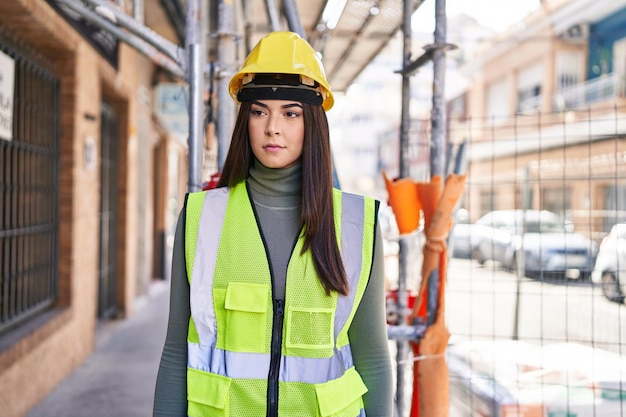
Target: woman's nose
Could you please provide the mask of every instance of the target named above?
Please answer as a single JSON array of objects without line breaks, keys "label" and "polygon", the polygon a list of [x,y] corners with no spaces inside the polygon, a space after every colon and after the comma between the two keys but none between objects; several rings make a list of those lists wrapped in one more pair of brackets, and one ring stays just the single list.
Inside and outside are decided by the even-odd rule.
[{"label": "woman's nose", "polygon": [[274,136],[279,134],[279,130],[276,122],[270,118],[267,123],[266,126],[265,132],[267,136]]}]

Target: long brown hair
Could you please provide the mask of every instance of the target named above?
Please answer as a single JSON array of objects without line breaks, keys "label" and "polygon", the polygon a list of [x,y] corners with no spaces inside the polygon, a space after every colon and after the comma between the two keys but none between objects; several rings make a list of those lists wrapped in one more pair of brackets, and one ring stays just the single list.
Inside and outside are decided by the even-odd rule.
[{"label": "long brown hair", "polygon": [[[302,103],[305,128],[302,155],[302,198],[301,221],[304,237],[303,253],[307,250],[311,250],[315,267],[321,283],[328,295],[333,290],[345,296],[348,292],[347,278],[339,250],[335,229],[332,188],[333,184],[332,173],[332,163],[328,121],[325,112],[321,106]],[[247,177],[254,160],[249,138],[248,123],[251,102],[242,102],[237,117],[229,149],[217,187],[232,187]]]}]

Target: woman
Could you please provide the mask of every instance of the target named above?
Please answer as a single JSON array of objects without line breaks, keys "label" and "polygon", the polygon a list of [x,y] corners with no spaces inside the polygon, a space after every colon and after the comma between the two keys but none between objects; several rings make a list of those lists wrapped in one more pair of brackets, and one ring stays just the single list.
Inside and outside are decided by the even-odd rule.
[{"label": "woman", "polygon": [[230,83],[230,92],[240,107],[229,151],[216,189],[188,195],[177,226],[174,248],[168,329],[156,385],[154,416],[232,416],[271,417],[342,416],[391,417],[393,398],[391,367],[386,335],[382,243],[377,221],[378,201],[345,193],[332,188],[331,154],[326,113],[333,105],[333,97],[316,53],[307,42],[292,32],[274,32],[259,41]]}]

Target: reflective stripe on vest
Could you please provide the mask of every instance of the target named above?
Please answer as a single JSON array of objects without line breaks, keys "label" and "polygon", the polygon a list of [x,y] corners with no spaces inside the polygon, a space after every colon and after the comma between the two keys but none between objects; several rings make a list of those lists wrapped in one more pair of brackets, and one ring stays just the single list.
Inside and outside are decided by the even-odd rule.
[{"label": "reflective stripe on vest", "polygon": [[[270,357],[269,351],[260,347],[254,351],[239,351],[218,347],[219,324],[218,313],[215,309],[215,301],[237,303],[237,287],[242,286],[241,294],[252,294],[257,300],[258,311],[250,311],[261,314],[273,307],[265,305],[266,288],[263,284],[247,283],[232,284],[235,288],[229,296],[231,281],[227,290],[214,290],[214,275],[220,252],[220,243],[223,233],[228,233],[223,228],[230,200],[240,216],[254,216],[244,181],[232,189],[221,188],[188,195],[186,215],[186,254],[187,270],[189,275],[191,316],[188,339],[188,366],[192,372],[200,371],[235,379],[267,380]],[[334,190],[334,202],[335,218],[340,220],[337,229],[340,250],[349,285],[349,296],[335,296],[335,309],[319,308],[320,317],[329,314],[334,314],[332,330],[333,340],[326,354],[296,339],[290,351],[286,345],[290,342],[283,340],[283,351],[298,352],[298,355],[281,355],[280,381],[319,384],[316,390],[322,393],[324,385],[346,375],[354,374],[362,386],[360,379],[354,370],[351,351],[348,342],[347,331],[368,282],[373,254],[373,242],[377,208],[375,200]],[[297,285],[298,276],[291,278],[288,271],[286,295],[286,303],[289,298],[290,283]],[[302,256],[294,255],[301,262],[310,262],[310,252]],[[269,282],[269,265],[260,269]],[[312,309],[301,313],[314,315],[319,312]],[[300,313],[296,305],[291,314]],[[299,254],[298,245],[293,252]],[[348,415],[356,416],[359,412]]]}]

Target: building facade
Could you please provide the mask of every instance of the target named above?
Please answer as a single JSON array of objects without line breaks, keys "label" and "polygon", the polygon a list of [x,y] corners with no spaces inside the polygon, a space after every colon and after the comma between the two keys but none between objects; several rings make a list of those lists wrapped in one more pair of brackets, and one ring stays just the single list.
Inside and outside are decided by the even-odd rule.
[{"label": "building facade", "polygon": [[[17,0],[0,2],[0,391],[0,408],[4,417],[24,416],[93,351],[96,329],[101,321],[132,316],[135,301],[146,293],[153,280],[167,277],[167,243],[186,188],[186,146],[163,129],[154,116],[153,88],[167,75],[157,69],[147,57],[104,33],[94,34],[94,27],[81,27],[66,13],[45,0]],[[165,14],[156,0],[146,2],[146,24],[155,23],[161,34],[178,43],[172,27],[158,22]]]},{"label": "building facade", "polygon": [[469,176],[463,203],[468,208],[473,221],[490,210],[514,208],[546,209],[557,213],[574,222],[576,228],[599,240],[616,221],[623,220],[625,213],[620,209],[626,202],[623,161],[626,146],[624,125],[624,71],[626,34],[622,29],[626,21],[626,1],[592,3],[588,0],[544,1],[541,8],[509,31],[499,35],[489,47],[465,68],[470,77],[469,88],[449,104],[449,134],[451,142],[470,141],[468,152]]}]

